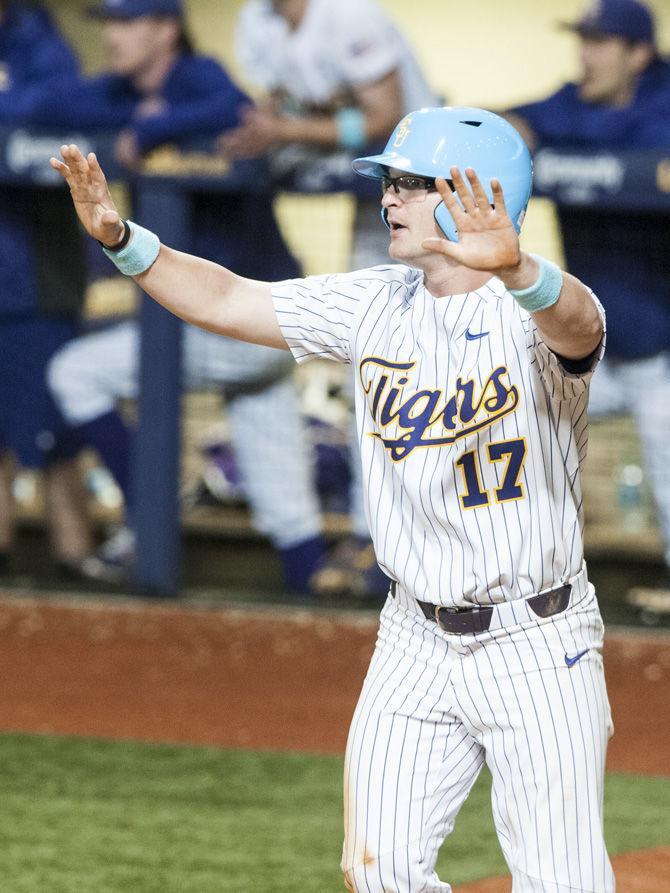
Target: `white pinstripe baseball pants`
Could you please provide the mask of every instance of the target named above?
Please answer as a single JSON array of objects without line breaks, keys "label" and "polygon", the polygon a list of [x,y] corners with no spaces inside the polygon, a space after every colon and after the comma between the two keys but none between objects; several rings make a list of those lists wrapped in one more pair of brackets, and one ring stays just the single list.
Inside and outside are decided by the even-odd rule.
[{"label": "white pinstripe baseball pants", "polygon": [[[375,653],[352,721],[345,763],[345,836],[342,865],[348,889],[359,893],[447,893],[452,889],[434,872],[438,851],[486,760],[493,777],[492,808],[499,841],[513,877],[513,893],[614,893],[615,883],[602,836],[602,805],[606,744],[612,729],[600,652],[603,630],[594,591],[585,579],[581,594],[574,592],[565,613],[545,620],[531,618],[515,626],[467,636],[447,635],[410,605],[410,597],[389,598],[383,610]],[[565,660],[587,649],[587,653],[569,668]]]},{"label": "white pinstripe baseball pants", "polygon": [[605,358],[601,363],[590,385],[588,410],[590,419],[617,413],[629,413],[634,417],[646,468],[657,507],[659,527],[663,540],[665,562],[670,569],[670,439],[668,435],[670,428],[670,352],[665,352],[652,357],[629,360],[614,358]]},{"label": "white pinstripe baseball pants", "polygon": [[[294,377],[295,362],[288,352],[230,339],[184,324],[183,353],[183,376],[186,389],[219,388],[226,394],[231,438],[249,499],[255,525],[279,548],[287,548],[318,535],[321,529],[320,509],[312,476],[312,459],[305,435]],[[139,324],[133,320],[72,340],[54,356],[48,370],[49,384],[63,414],[70,425],[82,425],[113,410],[119,399],[134,399],[138,393]]]}]

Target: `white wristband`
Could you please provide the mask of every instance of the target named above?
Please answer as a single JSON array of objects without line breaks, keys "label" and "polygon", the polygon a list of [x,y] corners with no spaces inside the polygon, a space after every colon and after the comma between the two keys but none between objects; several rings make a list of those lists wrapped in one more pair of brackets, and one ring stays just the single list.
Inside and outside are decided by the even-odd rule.
[{"label": "white wristband", "polygon": [[558,301],[563,282],[562,272],[556,264],[541,257],[533,254],[532,256],[539,266],[539,276],[534,284],[524,289],[508,289],[517,302],[526,310],[531,313],[550,307]]},{"label": "white wristband", "polygon": [[148,270],[157,259],[160,249],[160,241],[157,235],[131,221],[126,221],[131,231],[131,237],[129,242],[124,248],[116,251],[103,247],[104,254],[114,263],[121,273],[128,276],[136,276]]}]

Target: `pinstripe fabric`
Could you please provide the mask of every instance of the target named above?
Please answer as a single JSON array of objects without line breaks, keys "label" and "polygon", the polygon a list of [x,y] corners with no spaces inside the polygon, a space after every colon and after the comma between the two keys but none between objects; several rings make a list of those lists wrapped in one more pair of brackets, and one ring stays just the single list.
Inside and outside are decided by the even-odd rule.
[{"label": "pinstripe fabric", "polygon": [[[582,565],[583,520],[580,469],[587,450],[587,404],[589,375],[569,375],[542,341],[533,322],[495,278],[477,292],[436,300],[424,289],[420,272],[399,265],[284,283],[274,288],[275,305],[284,335],[299,363],[315,355],[353,364],[357,379],[356,410],[369,524],[379,562],[386,573],[423,601],[449,605],[487,604],[527,596],[575,575]],[[458,463],[469,452],[489,503],[475,509],[463,507],[460,498],[468,490]],[[518,477],[519,498],[498,499],[510,470],[507,454],[494,462],[488,454],[489,445],[524,451]],[[416,418],[430,413],[431,424]],[[465,334],[487,334],[469,341]],[[412,436],[419,444],[403,445]]]},{"label": "pinstripe fabric", "polygon": [[[602,645],[602,623],[591,586],[586,596],[559,617],[533,621],[477,636],[449,636],[425,618],[389,598],[382,613],[377,645],[351,726],[345,764],[345,840],[342,866],[350,890],[383,893],[447,893],[451,888],[434,873],[437,854],[485,760],[493,776],[492,806],[499,840],[514,880],[513,893],[548,891],[559,893],[613,893],[614,881],[602,837],[602,800],[606,743],[612,728],[599,650]],[[589,648],[588,654],[569,669],[564,658]]]},{"label": "pinstripe fabric", "polygon": [[[298,397],[292,373],[294,365],[288,352],[232,340],[185,324],[184,329],[183,358],[185,386],[192,389],[219,388],[226,394],[232,441],[244,480],[256,526],[279,548],[289,547],[319,534],[321,526],[320,511],[313,483],[313,470],[304,434]],[[81,425],[114,409],[119,399],[132,399],[138,395],[139,327],[135,321],[127,321],[106,330],[70,341],[54,358],[49,369],[49,383],[61,409],[71,425]]]},{"label": "pinstripe fabric", "polygon": [[[48,370],[49,384],[67,421],[73,425],[81,425],[113,410],[119,399],[134,399],[137,395],[140,334],[139,325],[135,320],[130,320],[72,340],[53,357]],[[194,389],[209,387],[223,387],[234,393],[238,390],[258,388],[291,374],[291,362],[286,352],[225,338],[189,325],[183,325],[183,373],[186,387]]]},{"label": "pinstripe fabric", "polygon": [[[588,374],[570,374],[542,341],[533,321],[494,278],[476,292],[436,300],[423,288],[421,273],[399,265],[279,284],[273,289],[277,317],[298,362],[317,355],[353,365],[357,383],[356,410],[368,518],[380,564],[398,585],[382,611],[378,642],[351,725],[345,763],[345,836],[342,865],[348,889],[359,893],[447,893],[452,889],[434,873],[438,851],[485,760],[493,776],[492,807],[499,840],[513,876],[513,893],[614,893],[614,882],[602,835],[604,759],[611,723],[600,654],[603,630],[596,599],[583,564],[583,522],[580,474],[587,447]],[[448,635],[421,614],[416,599],[449,606],[494,605],[490,630],[477,635]],[[571,581],[570,605],[563,613],[544,620],[534,615],[526,600],[534,594]]]},{"label": "pinstripe fabric", "polygon": [[594,382],[594,387],[590,390],[589,413],[591,419],[613,413],[631,413],[635,420],[645,464],[657,508],[658,519],[663,541],[666,565],[670,568],[670,439],[667,434],[670,429],[670,350],[655,356],[638,359],[613,359],[605,362]]},{"label": "pinstripe fabric", "polygon": [[277,548],[287,548],[318,535],[320,531],[320,510],[312,475],[312,460],[294,379],[287,377],[256,391],[241,392],[225,403],[232,441],[256,528],[270,538]]}]

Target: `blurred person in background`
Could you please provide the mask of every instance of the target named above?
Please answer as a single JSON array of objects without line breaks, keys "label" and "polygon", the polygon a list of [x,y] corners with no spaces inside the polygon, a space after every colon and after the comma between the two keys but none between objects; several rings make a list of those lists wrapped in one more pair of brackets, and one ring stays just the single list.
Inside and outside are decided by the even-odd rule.
[{"label": "blurred person in background", "polygon": [[[223,151],[235,157],[250,157],[270,151],[271,166],[278,182],[290,181],[293,188],[315,191],[351,190],[356,197],[350,269],[358,269],[388,263],[388,233],[379,223],[379,200],[374,191],[363,192],[351,170],[351,161],[364,150],[373,152],[382,147],[401,116],[415,108],[436,105],[436,100],[407,41],[375,0],[250,0],[241,9],[235,36],[236,53],[246,79],[265,94],[265,101],[244,111],[242,125],[226,132],[219,142]],[[350,504],[351,536],[344,539],[327,559],[312,582],[315,590],[324,594],[386,597],[388,582],[377,565],[364,514],[359,449],[352,427]],[[351,398],[351,382],[346,378],[346,388]]]},{"label": "blurred person in background", "polygon": [[[194,138],[213,137],[239,121],[239,109],[250,102],[215,60],[196,54],[186,33],[181,0],[107,0],[90,11],[100,19],[110,70],[61,99],[52,97],[52,108],[59,117],[69,108],[69,124],[84,129],[119,129],[115,150],[119,161],[134,169],[149,151],[167,141],[185,149]],[[305,592],[310,574],[323,553],[320,516],[291,360],[283,351],[232,341],[190,326],[184,326],[184,375],[187,388],[219,387],[226,396],[231,437],[256,526],[271,539],[281,558],[287,588],[295,592]],[[118,400],[138,396],[139,323],[129,320],[75,340],[52,359],[49,375],[52,390],[67,420],[86,442],[94,446],[122,489],[126,503],[126,524],[81,565],[84,575],[113,582],[123,581],[133,563],[134,545],[131,473],[131,434],[117,409]],[[199,194],[192,196],[193,250],[211,260],[227,265],[243,276],[284,279],[299,274],[298,266],[281,237],[273,213],[270,194]],[[259,437],[259,430],[273,435]]]},{"label": "blurred person in background", "polygon": [[[63,572],[75,567],[91,548],[84,489],[75,457],[79,448],[56,408],[46,385],[45,366],[54,352],[76,334],[85,288],[84,244],[64,190],[3,184],[0,190],[0,568],[8,568],[15,543],[15,511],[13,487],[17,461],[23,469],[43,472],[46,515],[55,558]],[[0,126],[23,127],[32,121],[33,103],[50,87],[65,89],[78,75],[78,61],[44,9],[0,0]]]},{"label": "blurred person in background", "polygon": [[[641,210],[617,210],[562,205],[557,208],[568,271],[590,284],[604,299],[607,315],[607,355],[590,391],[589,412],[592,417],[625,412],[633,415],[639,435],[644,460],[657,506],[667,571],[658,586],[670,604],[670,284],[667,273],[670,254],[670,220],[667,215]],[[531,147],[540,145],[581,149],[627,150],[670,149],[670,65],[659,57],[655,40],[655,23],[650,9],[638,0],[602,0],[575,24],[567,25],[579,38],[580,81],[566,84],[549,98],[517,107],[505,114],[524,136]]]}]

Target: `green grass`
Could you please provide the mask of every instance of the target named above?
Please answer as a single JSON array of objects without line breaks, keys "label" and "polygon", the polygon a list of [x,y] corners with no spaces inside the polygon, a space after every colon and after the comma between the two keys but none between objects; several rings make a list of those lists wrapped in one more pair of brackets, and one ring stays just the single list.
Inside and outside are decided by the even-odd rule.
[{"label": "green grass", "polygon": [[[0,734],[0,890],[5,893],[213,893],[220,890],[229,893],[295,893],[328,893],[343,890],[338,868],[341,837],[341,759],[335,758],[109,742]],[[611,775],[607,787],[608,839],[612,852],[670,843],[670,780]],[[505,871],[490,817],[488,778],[477,783],[439,860],[443,875],[455,883]]]}]

